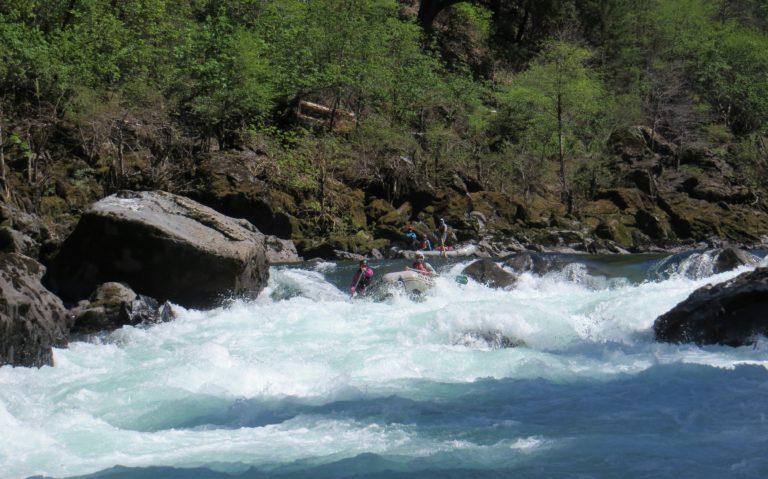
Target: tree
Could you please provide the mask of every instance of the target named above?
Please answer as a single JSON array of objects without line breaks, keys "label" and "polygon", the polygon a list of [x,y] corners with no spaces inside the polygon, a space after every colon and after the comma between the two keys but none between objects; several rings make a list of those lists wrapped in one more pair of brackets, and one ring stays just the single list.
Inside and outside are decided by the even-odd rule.
[{"label": "tree", "polygon": [[528,150],[540,152],[543,158],[556,158],[559,168],[558,177],[560,182],[561,198],[570,214],[573,210],[573,195],[570,185],[567,159],[575,153],[586,151],[597,133],[595,129],[596,120],[604,113],[602,103],[606,98],[602,85],[584,63],[591,57],[589,51],[576,45],[561,41],[554,41],[549,44],[528,70],[514,77],[508,89],[500,95],[506,112],[501,118],[512,116],[521,129],[512,143],[524,143],[529,145]]}]

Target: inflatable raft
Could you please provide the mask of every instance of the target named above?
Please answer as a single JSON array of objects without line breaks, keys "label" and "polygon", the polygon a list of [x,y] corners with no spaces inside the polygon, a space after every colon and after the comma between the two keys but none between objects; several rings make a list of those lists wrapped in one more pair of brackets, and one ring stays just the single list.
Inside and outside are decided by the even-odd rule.
[{"label": "inflatable raft", "polygon": [[428,275],[409,270],[401,271],[389,273],[382,276],[382,282],[387,285],[398,286],[402,287],[407,293],[420,294],[424,293],[434,286],[434,280]]}]

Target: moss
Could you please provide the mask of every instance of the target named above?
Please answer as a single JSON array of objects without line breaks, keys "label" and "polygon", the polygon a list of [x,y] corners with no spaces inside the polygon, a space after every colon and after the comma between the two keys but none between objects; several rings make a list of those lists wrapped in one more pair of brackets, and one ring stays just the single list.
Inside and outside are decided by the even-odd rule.
[{"label": "moss", "polygon": [[600,238],[610,240],[624,247],[629,248],[635,245],[632,232],[632,229],[623,224],[620,220],[620,218],[612,218],[602,221],[595,230],[595,234]]},{"label": "moss", "polygon": [[56,217],[65,214],[69,212],[69,206],[65,200],[57,196],[43,196],[40,201],[40,212],[46,216]]}]

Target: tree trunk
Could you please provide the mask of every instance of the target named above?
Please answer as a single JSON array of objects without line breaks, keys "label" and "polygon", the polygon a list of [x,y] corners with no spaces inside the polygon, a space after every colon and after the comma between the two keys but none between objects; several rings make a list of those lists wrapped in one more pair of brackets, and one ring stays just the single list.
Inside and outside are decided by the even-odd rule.
[{"label": "tree trunk", "polygon": [[7,200],[8,196],[8,190],[6,173],[4,153],[3,121],[3,112],[1,107],[0,110],[0,194],[3,198]]},{"label": "tree trunk", "polygon": [[572,213],[572,201],[570,192],[567,185],[565,160],[563,138],[563,116],[562,93],[558,91],[556,99],[557,124],[558,134],[558,154],[560,166],[560,177],[562,189],[563,199],[566,204],[569,214]]}]

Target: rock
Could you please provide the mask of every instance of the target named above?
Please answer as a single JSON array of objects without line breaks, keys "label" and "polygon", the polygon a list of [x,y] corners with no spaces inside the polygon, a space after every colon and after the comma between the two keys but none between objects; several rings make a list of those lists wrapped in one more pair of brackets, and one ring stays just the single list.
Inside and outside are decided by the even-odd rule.
[{"label": "rock", "polygon": [[765,313],[768,309],[768,268],[760,268],[714,286],[708,285],[694,291],[688,298],[654,321],[654,332],[657,341],[678,343],[719,344],[734,346],[753,344],[757,335],[768,335],[768,317]]},{"label": "rock", "polygon": [[461,273],[481,283],[493,288],[511,288],[516,284],[517,278],[512,274],[504,270],[494,262],[488,259],[480,259],[466,267]]},{"label": "rock", "polygon": [[268,274],[264,236],[246,221],[237,221],[186,198],[164,192],[134,192],[124,191],[100,200],[84,213],[72,234],[66,239],[44,278],[45,284],[65,301],[74,302],[87,297],[99,284],[112,281],[127,283],[138,293],[189,307],[209,307],[220,303],[225,295],[256,296],[266,284]]},{"label": "rock", "polygon": [[542,255],[530,253],[519,253],[505,259],[505,264],[518,273],[531,272],[538,275],[542,275],[550,271],[551,267],[551,262],[546,260]]},{"label": "rock", "polygon": [[28,236],[7,226],[0,227],[0,251],[8,253],[17,253],[29,256],[34,255],[35,251],[34,241]]},{"label": "rock", "polygon": [[260,232],[282,238],[291,238],[297,231],[295,218],[296,201],[290,195],[270,186],[264,179],[268,176],[270,162],[252,152],[230,152],[216,152],[201,162],[196,172],[205,187],[197,191],[193,199],[230,217],[245,219],[257,227]]},{"label": "rock", "polygon": [[0,365],[29,366],[39,367],[53,364],[52,346],[62,347],[67,345],[69,335],[70,320],[60,299],[42,286],[41,279],[45,271],[44,267],[31,258],[15,253],[0,253]]},{"label": "rock", "polygon": [[110,282],[100,285],[92,295],[89,301],[81,301],[71,312],[75,319],[71,332],[75,334],[84,334],[106,331],[111,331],[127,325],[149,324],[171,320],[174,316],[170,305],[166,303],[162,305],[154,298],[137,294],[127,286],[116,282]]},{"label": "rock", "polygon": [[293,263],[302,261],[302,258],[298,254],[295,245],[292,240],[284,240],[272,235],[270,235],[265,237],[265,243],[267,260],[270,264],[277,263]]},{"label": "rock", "polygon": [[750,265],[754,266],[759,263],[759,259],[745,251],[733,248],[725,248],[717,254],[715,258],[714,273],[718,273],[732,270],[745,265]]},{"label": "rock", "polygon": [[345,251],[339,250],[334,250],[335,259],[344,260],[359,261],[365,259],[365,255]]},{"label": "rock", "polygon": [[499,330],[474,330],[464,332],[453,344],[468,347],[475,347],[480,346],[495,350],[509,348],[526,347],[527,345],[523,340],[506,334]]}]

